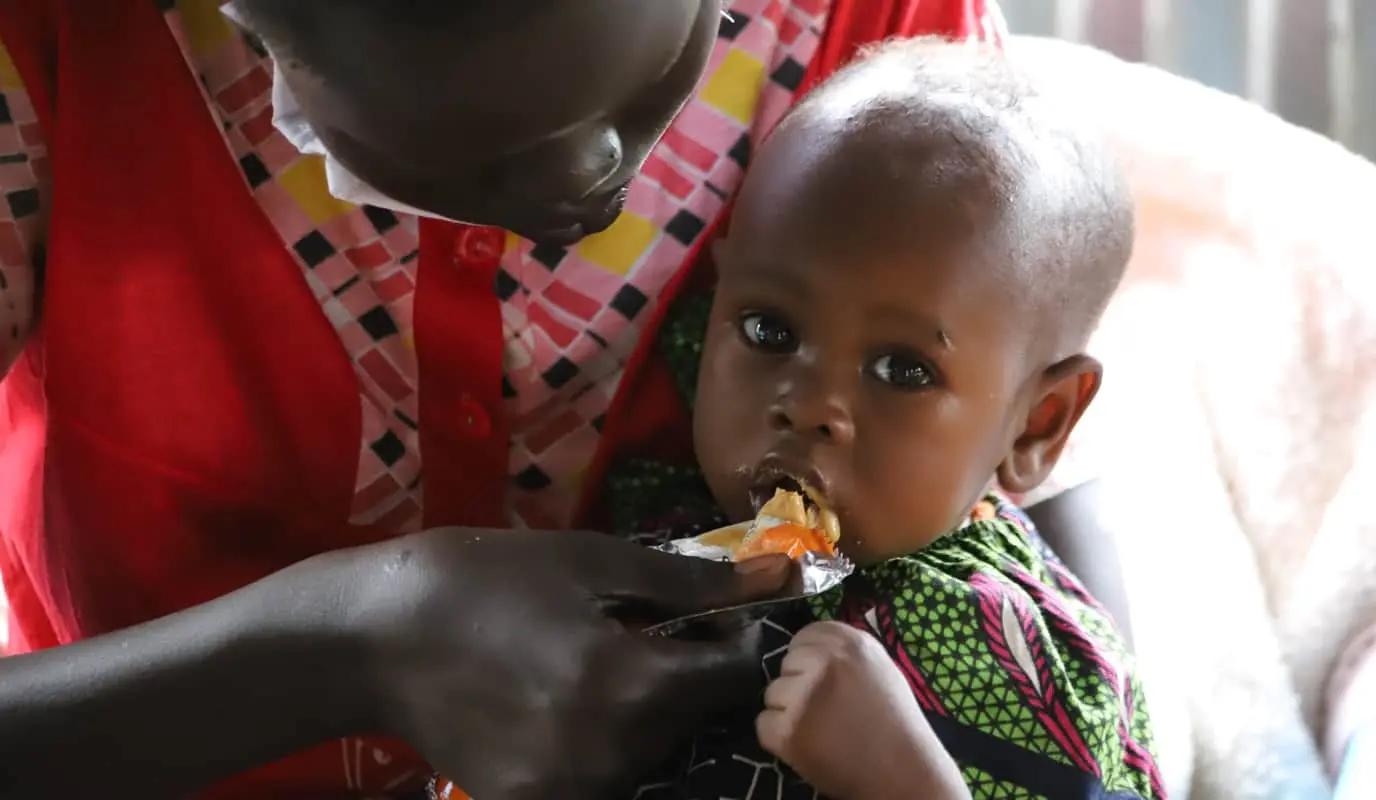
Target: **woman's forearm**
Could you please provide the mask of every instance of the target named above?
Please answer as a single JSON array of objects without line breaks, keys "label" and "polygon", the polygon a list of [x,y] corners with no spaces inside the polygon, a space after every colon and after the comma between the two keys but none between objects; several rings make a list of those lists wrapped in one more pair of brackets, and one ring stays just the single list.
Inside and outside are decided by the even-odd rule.
[{"label": "woman's forearm", "polygon": [[361,663],[351,638],[342,631],[337,570],[328,556],[292,568],[216,601],[152,622],[73,645],[0,660],[0,797],[78,797],[85,788],[141,797],[178,796],[328,738],[357,732],[369,723]]}]

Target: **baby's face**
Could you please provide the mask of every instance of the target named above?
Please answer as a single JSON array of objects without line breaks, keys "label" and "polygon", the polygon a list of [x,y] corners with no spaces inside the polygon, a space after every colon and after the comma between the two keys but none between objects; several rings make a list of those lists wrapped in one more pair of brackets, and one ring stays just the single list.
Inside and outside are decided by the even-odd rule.
[{"label": "baby's face", "polygon": [[844,164],[809,175],[807,142],[792,142],[786,133],[771,142],[753,167],[719,258],[719,280],[700,373],[695,419],[696,452],[714,494],[733,518],[748,519],[783,472],[813,483],[839,512],[843,549],[862,564],[917,551],[958,524],[987,487],[1025,425],[1029,399],[1024,327],[1017,302],[989,263],[993,249],[979,235],[981,213],[957,202],[895,196],[878,170]]}]

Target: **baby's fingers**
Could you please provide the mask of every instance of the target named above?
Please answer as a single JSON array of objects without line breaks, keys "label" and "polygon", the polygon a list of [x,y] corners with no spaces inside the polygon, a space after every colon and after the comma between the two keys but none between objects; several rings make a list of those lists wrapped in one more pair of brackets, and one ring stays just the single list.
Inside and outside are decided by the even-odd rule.
[{"label": "baby's fingers", "polygon": [[812,674],[819,674],[825,672],[828,659],[828,652],[814,644],[800,643],[794,640],[780,665],[780,673],[782,677],[801,676]]},{"label": "baby's fingers", "polygon": [[805,675],[786,675],[769,684],[764,695],[764,704],[766,709],[777,711],[786,711],[791,708],[802,706],[809,688]]},{"label": "baby's fingers", "polygon": [[756,717],[756,732],[760,746],[769,753],[785,761],[790,761],[789,752],[789,742],[792,741],[796,726],[792,715],[789,711],[767,708]]},{"label": "baby's fingers", "polygon": [[786,675],[774,681],[767,687],[764,697],[765,710],[756,718],[756,730],[761,746],[774,755],[789,761],[790,742],[795,740],[808,709],[809,697],[815,686],[814,674],[805,673],[794,675]]}]

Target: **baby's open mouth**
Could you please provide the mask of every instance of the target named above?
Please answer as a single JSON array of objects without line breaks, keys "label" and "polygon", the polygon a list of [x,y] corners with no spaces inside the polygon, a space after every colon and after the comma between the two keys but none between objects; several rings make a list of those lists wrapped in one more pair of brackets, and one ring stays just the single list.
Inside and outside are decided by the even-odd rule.
[{"label": "baby's open mouth", "polygon": [[839,539],[839,521],[822,492],[803,479],[788,473],[774,472],[767,475],[749,490],[749,498],[756,517],[752,527],[752,535],[777,526],[792,526],[817,532],[830,547],[835,545]]},{"label": "baby's open mouth", "polygon": [[801,498],[805,508],[819,509],[821,505],[819,501],[820,493],[815,489],[811,489],[803,480],[788,474],[776,473],[759,482],[749,490],[749,499],[753,510],[757,515],[771,499],[780,491],[796,494]]}]

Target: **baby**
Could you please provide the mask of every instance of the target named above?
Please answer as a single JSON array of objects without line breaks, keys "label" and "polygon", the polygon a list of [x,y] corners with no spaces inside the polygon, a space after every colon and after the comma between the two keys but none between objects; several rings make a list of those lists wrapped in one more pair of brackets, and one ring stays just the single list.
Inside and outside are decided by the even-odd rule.
[{"label": "baby", "polygon": [[761,707],[697,736],[692,749],[639,791],[640,798],[839,798],[846,800],[970,795],[979,798],[1163,797],[1145,704],[1126,649],[1108,616],[1044,546],[1024,514],[991,488],[1024,494],[1046,479],[1101,382],[1101,366],[1082,350],[1127,264],[1133,236],[1132,201],[1105,148],[1041,96],[995,51],[929,40],[889,43],[835,76],[792,110],[752,162],[718,258],[715,291],[679,298],[660,331],[660,346],[693,408],[697,467],[642,462],[620,464],[607,481],[619,533],[671,539],[751,517],[779,483],[797,478],[817,490],[840,517],[841,547],[860,567],[840,589],[770,614],[764,622],[766,691]]}]

